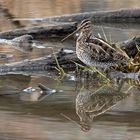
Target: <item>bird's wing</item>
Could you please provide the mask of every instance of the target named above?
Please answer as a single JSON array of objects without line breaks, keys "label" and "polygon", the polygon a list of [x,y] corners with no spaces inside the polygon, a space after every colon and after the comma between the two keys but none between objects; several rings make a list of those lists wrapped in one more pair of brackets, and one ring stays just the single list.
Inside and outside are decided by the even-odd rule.
[{"label": "bird's wing", "polygon": [[114,46],[105,40],[101,38],[95,36],[95,39],[99,40],[97,41],[105,42],[103,43],[107,46],[105,47],[108,47],[114,51],[116,52],[114,53],[116,53],[126,58],[126,59],[130,59],[126,52],[121,49],[120,46],[114,45]]},{"label": "bird's wing", "polygon": [[122,51],[120,49],[114,48],[113,48],[111,44],[110,44],[104,40],[100,38],[93,36],[91,36],[91,38],[90,36],[88,40],[87,38],[87,43],[89,43],[90,47],[94,48],[95,49],[96,47],[96,51],[98,48],[98,52],[103,53],[106,55],[105,58],[107,60],[115,61],[117,60],[121,60],[125,58],[128,59],[127,55]]},{"label": "bird's wing", "polygon": [[88,43],[87,42],[86,49],[83,51],[87,51],[88,55],[89,53],[91,57],[95,60],[101,62],[105,62],[110,61],[110,62],[114,61],[112,55],[110,55],[106,50],[105,51],[103,47],[94,43],[90,43],[92,42]]},{"label": "bird's wing", "polygon": [[104,49],[103,47],[97,44],[91,43],[89,43],[90,46],[95,48],[98,52],[102,51],[103,52],[107,55],[109,55]]},{"label": "bird's wing", "polygon": [[112,45],[108,42],[101,38],[95,36],[91,36],[90,35],[89,40],[86,41],[91,42],[97,44],[101,46],[105,49],[110,48],[112,50],[117,52],[117,49],[112,47]]}]

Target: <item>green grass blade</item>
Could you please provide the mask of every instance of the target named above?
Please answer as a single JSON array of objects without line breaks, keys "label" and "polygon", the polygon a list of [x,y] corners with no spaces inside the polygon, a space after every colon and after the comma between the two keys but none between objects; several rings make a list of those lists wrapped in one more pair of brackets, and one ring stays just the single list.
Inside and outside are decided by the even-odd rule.
[{"label": "green grass blade", "polygon": [[108,42],[108,40],[104,30],[102,26],[101,27],[103,34],[104,37],[106,42]]},{"label": "green grass blade", "polygon": [[105,87],[106,87],[106,84],[102,86],[92,93],[91,95],[94,95],[95,94]]}]

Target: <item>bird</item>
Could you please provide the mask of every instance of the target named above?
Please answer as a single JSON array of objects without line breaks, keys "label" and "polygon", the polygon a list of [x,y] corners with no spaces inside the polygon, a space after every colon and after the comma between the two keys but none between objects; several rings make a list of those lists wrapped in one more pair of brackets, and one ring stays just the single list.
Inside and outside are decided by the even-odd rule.
[{"label": "bird", "polygon": [[76,52],[77,56],[82,62],[88,66],[94,66],[98,68],[102,68],[104,69],[108,68],[117,64],[126,63],[129,61],[122,51],[116,48],[112,47],[112,45],[103,39],[95,36],[94,34],[93,36],[92,27],[93,27],[92,22],[88,19],[84,19],[78,26],[76,31],[71,34],[65,38],[64,37],[63,41],[70,36],[79,31],[80,33],[76,41]]}]

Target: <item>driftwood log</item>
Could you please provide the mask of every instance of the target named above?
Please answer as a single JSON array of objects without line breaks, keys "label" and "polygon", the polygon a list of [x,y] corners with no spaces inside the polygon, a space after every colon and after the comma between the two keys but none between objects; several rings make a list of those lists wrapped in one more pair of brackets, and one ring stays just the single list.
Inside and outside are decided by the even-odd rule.
[{"label": "driftwood log", "polygon": [[[106,22],[117,23],[115,22],[124,23],[139,23],[140,21],[140,8],[134,9],[130,8],[132,9],[123,9],[108,11],[97,11],[81,13],[69,14],[61,16],[56,16],[44,18],[31,19],[33,20],[40,21],[58,22],[80,22],[84,19],[88,19],[87,18],[91,20],[96,23],[99,22]],[[14,19],[17,20],[30,20],[26,18],[27,19]]]},{"label": "driftwood log", "polygon": [[140,36],[135,36],[137,37],[134,37],[125,41],[121,42],[118,42],[118,44],[121,48],[123,50],[127,53],[129,57],[133,57],[137,54],[138,50],[138,49],[140,46]]},{"label": "driftwood log", "polygon": [[[135,25],[136,28],[139,28],[140,18],[140,8],[136,9],[124,9],[109,11],[103,11],[80,13],[67,15],[50,17],[44,18],[33,19],[31,20],[39,21],[45,21],[50,23],[51,24],[37,26],[31,27],[27,27],[9,31],[3,32],[0,33],[0,38],[3,39],[12,39],[26,34],[31,35],[35,38],[34,39],[42,38],[59,37],[66,36],[64,35],[69,34],[72,32],[77,28],[77,24],[83,20],[84,19],[90,19],[93,23],[94,24],[103,24],[107,25],[110,22],[112,27],[114,23],[117,28],[116,22],[117,23],[125,24],[125,27],[131,27],[129,25],[130,23]],[[29,20],[31,19],[13,19],[16,20]]]},{"label": "driftwood log", "polygon": [[[34,73],[43,72],[47,71],[47,72],[51,70],[55,70],[55,67],[57,67],[56,59],[55,59],[56,57],[58,61],[62,68],[66,70],[73,70],[77,67],[76,66],[74,62],[76,62],[80,64],[83,64],[77,57],[75,52],[68,52],[62,49],[60,51],[51,55],[48,55],[40,58],[28,60],[28,59],[21,61],[12,63],[2,64],[0,66],[0,75],[11,74],[29,74],[29,75]],[[122,49],[126,51],[126,53],[127,51],[129,56],[135,56],[138,51],[136,45],[137,43],[139,46],[140,41],[140,37],[138,36],[123,42],[118,43]]]},{"label": "driftwood log", "polygon": [[71,33],[72,32],[76,29],[77,24],[72,22],[70,23],[59,23],[44,25],[40,26],[28,27],[12,30],[3,32],[0,32],[0,38],[3,39],[11,39],[24,35],[28,35],[26,34],[33,36],[34,39],[43,38],[59,37],[64,36],[67,34]]},{"label": "driftwood log", "polygon": [[12,47],[23,52],[30,52],[33,48],[32,43],[33,45],[33,37],[30,35],[22,35],[24,36],[17,37],[13,39],[9,40],[5,39],[0,39],[0,46],[7,45],[5,46]]}]

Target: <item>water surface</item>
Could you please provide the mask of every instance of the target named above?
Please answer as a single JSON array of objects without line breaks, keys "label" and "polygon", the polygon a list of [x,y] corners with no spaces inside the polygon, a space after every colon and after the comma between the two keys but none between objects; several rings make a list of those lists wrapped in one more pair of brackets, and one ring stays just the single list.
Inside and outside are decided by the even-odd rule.
[{"label": "water surface", "polygon": [[[39,102],[26,101],[18,94],[11,96],[0,96],[0,139],[7,140],[27,140],[25,139],[32,140],[62,140],[66,139],[71,140],[111,140],[140,140],[140,117],[139,119],[140,111],[140,92],[133,89],[131,95],[119,102],[115,106],[105,113],[99,116],[95,117],[90,125],[90,130],[85,132],[81,129],[79,116],[76,113],[76,98],[83,87],[83,83],[77,87],[76,81],[65,79],[60,82],[44,74],[45,75],[35,75],[31,76],[19,75],[0,76],[0,94],[11,94],[20,93],[24,89],[31,86],[36,88],[39,82],[51,88],[56,89],[63,90],[63,92],[58,92]],[[81,12],[116,9],[123,8],[140,7],[140,4],[138,0],[124,0],[120,1],[108,0],[73,0],[69,1],[57,0],[26,0],[22,1],[16,0],[3,0],[0,2],[1,6],[1,10],[0,14],[1,18],[0,23],[0,30],[3,31],[16,28],[23,26],[31,26],[41,24],[37,22],[23,22],[15,23],[8,20],[10,16],[22,18],[36,18]],[[52,53],[52,47],[57,50],[63,47],[74,50],[75,42],[71,41],[60,44],[60,40],[38,40],[38,43],[47,47],[42,49],[35,49],[29,53],[24,53],[9,47],[1,46],[1,52],[9,52],[15,55],[12,59],[1,60],[1,63],[19,61],[28,58],[37,58]],[[94,34],[98,35],[99,32],[103,38],[102,26],[108,39],[112,42],[122,41],[139,34],[140,26],[129,25],[96,25],[94,28]],[[94,92],[96,85],[94,81],[90,90]]]}]

